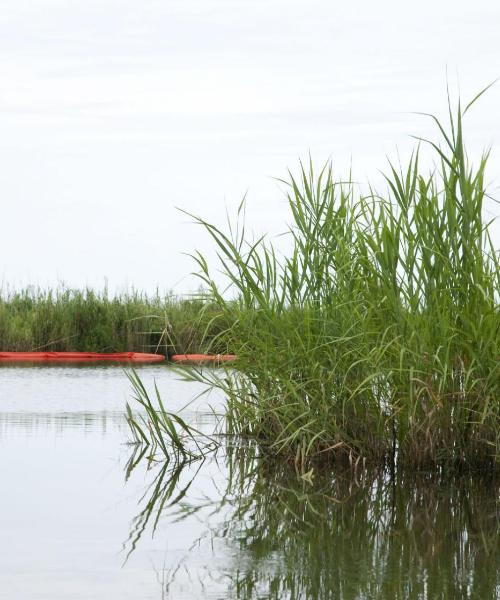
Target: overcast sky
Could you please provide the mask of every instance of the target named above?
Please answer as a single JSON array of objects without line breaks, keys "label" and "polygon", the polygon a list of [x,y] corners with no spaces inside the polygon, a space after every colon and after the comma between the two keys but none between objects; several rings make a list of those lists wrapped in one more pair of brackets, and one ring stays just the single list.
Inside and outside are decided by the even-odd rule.
[{"label": "overcast sky", "polygon": [[[492,1],[423,0],[414,5],[394,0],[338,2],[334,0],[119,0],[2,0],[0,10],[0,196],[2,205],[0,239],[0,278],[5,285],[56,284],[102,287],[106,277],[112,290],[122,288],[192,290],[196,284],[187,276],[194,264],[183,254],[210,247],[206,238],[176,206],[218,222],[248,193],[248,217],[254,230],[280,233],[288,218],[280,187],[272,177],[282,177],[310,152],[318,163],[331,156],[341,176],[352,164],[356,180],[376,179],[388,156],[405,158],[412,143],[409,134],[429,134],[431,125],[411,111],[444,112],[446,73],[454,90],[459,79],[462,94],[466,99],[500,74],[500,3]],[[469,120],[468,135],[473,155],[486,145],[500,145],[500,83],[482,101]],[[498,187],[498,149],[491,162],[492,191]]]}]

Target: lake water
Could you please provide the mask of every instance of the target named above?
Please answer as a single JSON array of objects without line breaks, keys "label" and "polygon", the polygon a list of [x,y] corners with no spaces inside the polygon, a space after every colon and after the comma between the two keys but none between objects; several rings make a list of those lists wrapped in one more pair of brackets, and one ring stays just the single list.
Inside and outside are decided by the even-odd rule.
[{"label": "lake water", "polygon": [[[180,468],[140,460],[131,471],[130,467],[140,454],[126,443],[129,436],[123,413],[126,400],[130,400],[130,385],[121,368],[97,367],[0,368],[0,600],[218,598],[288,598],[395,599],[500,598],[499,482],[466,478],[449,482],[419,472],[392,480],[387,473],[327,473],[309,483],[284,467],[258,459],[255,448],[229,444],[205,460]],[[196,384],[181,382],[167,367],[143,367],[139,373],[148,387],[155,378],[168,408],[178,410],[202,391]],[[209,406],[220,406],[223,399],[214,395],[195,400],[183,413],[185,420],[210,433],[217,422]]]}]

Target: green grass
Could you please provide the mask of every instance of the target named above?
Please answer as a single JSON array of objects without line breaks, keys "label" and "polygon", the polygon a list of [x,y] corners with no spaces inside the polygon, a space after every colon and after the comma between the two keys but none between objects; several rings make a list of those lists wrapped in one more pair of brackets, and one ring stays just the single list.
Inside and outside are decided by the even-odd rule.
[{"label": "green grass", "polygon": [[0,290],[0,351],[80,351],[113,352],[125,351],[156,352],[170,355],[176,353],[203,352],[216,345],[218,334],[223,327],[218,318],[219,312],[217,307],[201,297],[184,299],[173,296],[148,295],[137,293],[124,294],[111,297],[106,291],[64,289],[50,290],[30,288],[11,292]]},{"label": "green grass", "polygon": [[176,464],[201,459],[208,452],[219,446],[218,442],[213,438],[202,433],[189,425],[177,414],[167,411],[155,382],[153,398],[149,393],[136,372],[133,370],[127,374],[134,393],[133,398],[144,412],[140,413],[133,411],[129,404],[126,404],[127,420],[132,436],[132,442],[136,447],[149,448],[149,459],[154,460],[158,449],[169,463],[171,459]]},{"label": "green grass", "polygon": [[385,191],[362,195],[350,179],[336,180],[330,163],[317,172],[311,162],[286,181],[291,224],[288,230],[293,250],[283,257],[267,239],[250,240],[245,230],[243,204],[236,220],[227,232],[199,218],[195,218],[212,236],[230,291],[218,286],[204,257],[196,254],[202,280],[227,323],[232,324],[223,336],[238,358],[236,372],[193,374],[224,390],[228,398],[227,423],[230,433],[257,438],[268,453],[285,457],[304,468],[312,461],[326,459],[382,462],[393,459],[413,467],[490,469],[500,464],[500,277],[498,249],[494,248],[484,216],[486,152],[474,167],[467,156],[463,135],[463,118],[469,108],[460,105],[450,113],[446,126],[433,116],[439,138],[424,145],[434,153],[435,167],[430,173],[420,167],[421,141],[404,167],[389,165]]}]

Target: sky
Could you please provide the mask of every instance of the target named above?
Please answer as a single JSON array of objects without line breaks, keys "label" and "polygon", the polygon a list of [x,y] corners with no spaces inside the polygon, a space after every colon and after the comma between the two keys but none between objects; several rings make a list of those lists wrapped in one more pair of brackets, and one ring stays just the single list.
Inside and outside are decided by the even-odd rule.
[{"label": "sky", "polygon": [[[249,229],[274,236],[284,231],[289,220],[282,184],[277,181],[310,155],[318,166],[330,158],[340,178],[352,168],[355,180],[381,182],[380,169],[385,169],[387,158],[406,160],[414,142],[410,135],[436,136],[432,124],[414,111],[433,112],[445,116],[447,83],[466,100],[500,75],[500,3],[492,1],[423,0],[415,5],[393,0],[338,2],[334,0],[119,0],[1,0],[0,13],[0,285],[3,289],[27,285],[83,287],[172,291],[179,294],[193,292],[199,284],[189,273],[196,267],[189,255],[199,249],[213,262],[213,248],[205,232],[179,208],[221,225],[246,195]],[[489,175],[491,193],[499,197],[498,163],[500,138],[500,82],[485,95],[467,120],[467,138],[472,157],[478,158],[483,147],[493,146]],[[497,215],[499,207],[491,202],[488,215]],[[495,238],[500,242],[500,228],[495,224]]]}]

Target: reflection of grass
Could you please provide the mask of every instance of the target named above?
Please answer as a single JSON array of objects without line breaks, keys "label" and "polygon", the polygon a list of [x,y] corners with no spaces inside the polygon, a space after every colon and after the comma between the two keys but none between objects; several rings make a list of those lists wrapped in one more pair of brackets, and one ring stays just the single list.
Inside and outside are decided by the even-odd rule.
[{"label": "reflection of grass", "polygon": [[[165,466],[159,471],[143,500],[144,508],[135,520],[130,539],[147,525],[145,516],[154,514],[153,531],[162,515],[164,519],[189,520],[195,513],[204,520],[210,514],[209,529],[190,548],[183,560],[183,573],[199,567],[201,557],[205,569],[201,584],[208,593],[212,584],[221,597],[247,599],[259,597],[272,599],[327,598],[351,599],[364,598],[405,600],[427,598],[495,598],[500,582],[499,481],[471,478],[447,478],[441,475],[410,474],[403,471],[392,475],[386,471],[359,470],[355,481],[351,470],[317,473],[313,487],[285,465],[257,457],[252,447],[226,449],[227,487],[213,498],[198,498],[189,493],[196,473],[186,466],[187,481],[180,473]],[[168,583],[171,597],[175,597],[176,579],[174,574]],[[176,565],[167,564],[167,570],[176,573]]]},{"label": "reflection of grass", "polygon": [[238,360],[233,376],[212,377],[212,382],[228,395],[227,423],[234,433],[256,437],[272,453],[306,466],[310,459],[340,457],[382,463],[393,455],[409,466],[492,469],[500,457],[500,262],[483,217],[487,152],[475,167],[468,161],[461,120],[468,109],[459,105],[455,114],[451,109],[447,129],[435,118],[440,139],[429,146],[438,164],[430,174],[420,168],[420,149],[415,151],[405,168],[389,167],[385,193],[358,194],[351,180],[336,181],[329,164],[318,173],[310,163],[286,182],[291,224],[288,233],[292,248],[284,258],[266,239],[250,240],[245,230],[243,207],[236,222],[227,232],[203,220],[196,219],[213,238],[228,285],[237,301],[218,285],[202,255],[197,257],[201,277],[231,328],[226,335]]},{"label": "reflection of grass", "polygon": [[[179,488],[179,480],[184,469],[198,458],[189,458],[183,454],[181,459],[174,461],[172,465],[168,462],[163,462],[155,477],[140,500],[145,503],[139,514],[134,518],[129,536],[124,544],[124,549],[128,548],[126,560],[135,549],[140,539],[150,522],[153,536],[155,532],[162,512],[168,510],[179,503],[184,498],[203,463],[200,463],[193,477],[183,487]],[[145,448],[137,455],[137,447],[128,461],[126,471],[126,479],[145,456]]]},{"label": "reflection of grass", "polygon": [[[354,484],[350,473],[321,478],[312,490],[285,470],[262,465],[252,478],[251,493],[244,496],[234,494],[236,503],[233,515],[219,530],[228,539],[229,549],[233,547],[235,538],[244,541],[237,545],[249,559],[249,568],[235,569],[232,579],[233,598],[251,598],[256,589],[267,590],[268,598],[459,598],[494,598],[499,585],[500,550],[498,508],[499,483],[473,479],[451,480],[437,476],[398,474],[393,480],[383,471]],[[277,569],[273,572],[265,568],[274,555]]]}]

